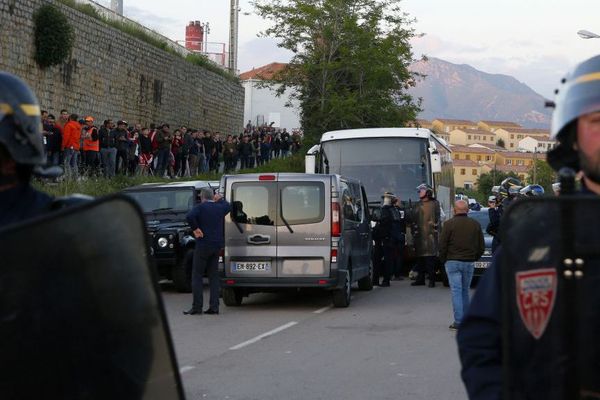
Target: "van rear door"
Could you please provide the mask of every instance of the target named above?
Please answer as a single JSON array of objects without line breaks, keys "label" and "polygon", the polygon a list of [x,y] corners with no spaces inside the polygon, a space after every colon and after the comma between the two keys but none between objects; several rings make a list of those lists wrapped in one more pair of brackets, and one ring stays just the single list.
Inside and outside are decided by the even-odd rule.
[{"label": "van rear door", "polygon": [[225,239],[224,272],[226,277],[249,277],[257,278],[277,276],[276,260],[277,252],[277,243],[276,214],[278,197],[277,196],[277,183],[273,174],[273,181],[259,181],[258,177],[254,180],[248,176],[242,178],[228,177],[226,181],[226,193],[228,193],[232,208],[230,216],[226,218],[225,229]]},{"label": "van rear door", "polygon": [[277,265],[278,277],[282,278],[330,277],[331,229],[331,216],[330,205],[331,177],[326,177],[310,180],[305,177],[284,174],[280,174],[278,186],[279,198],[277,234],[278,247],[277,254]]}]

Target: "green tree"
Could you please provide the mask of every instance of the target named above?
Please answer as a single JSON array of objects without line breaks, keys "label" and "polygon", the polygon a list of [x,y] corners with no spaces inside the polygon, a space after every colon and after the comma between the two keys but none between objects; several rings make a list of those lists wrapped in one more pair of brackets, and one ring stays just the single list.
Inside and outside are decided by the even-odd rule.
[{"label": "green tree", "polygon": [[41,68],[46,68],[51,66],[60,64],[68,59],[71,53],[75,38],[74,31],[67,18],[58,8],[49,4],[41,6],[33,15],[35,28],[34,33],[35,52],[34,56],[36,61]]},{"label": "green tree", "polygon": [[413,60],[410,39],[416,35],[410,25],[414,22],[399,6],[399,0],[256,0],[253,4],[257,13],[273,24],[262,35],[279,39],[278,46],[292,51],[294,55],[288,67],[267,83],[278,84],[277,94],[290,90],[291,98],[299,102],[302,126],[306,135],[315,138],[322,133],[329,130],[350,128],[403,126],[407,121],[413,121],[420,110],[420,100],[416,101],[407,93],[407,89],[414,85],[417,75],[409,71],[408,67]]},{"label": "green tree", "polygon": [[556,175],[555,171],[551,168],[547,162],[543,160],[535,160],[535,163],[529,168],[528,172],[529,176],[528,183],[533,183],[541,185],[547,193],[552,193],[552,183],[556,182]]},{"label": "green tree", "polygon": [[500,147],[505,148],[505,143],[503,139],[501,138],[499,138],[496,144]]}]

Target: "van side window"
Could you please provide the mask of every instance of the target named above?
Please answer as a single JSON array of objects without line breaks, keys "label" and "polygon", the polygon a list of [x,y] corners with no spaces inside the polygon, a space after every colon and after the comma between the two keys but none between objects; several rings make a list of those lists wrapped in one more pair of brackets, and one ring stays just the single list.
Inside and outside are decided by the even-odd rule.
[{"label": "van side window", "polygon": [[325,185],[321,182],[299,182],[281,185],[281,210],[283,218],[291,225],[317,223],[323,221],[325,214]]},{"label": "van side window", "polygon": [[342,182],[340,186],[341,191],[342,209],[342,213],[345,220],[353,221],[355,222],[360,220],[357,214],[357,210],[354,196],[349,186],[346,182]]},{"label": "van side window", "polygon": [[350,183],[350,187],[353,199],[353,202],[356,213],[356,221],[362,222],[364,218],[364,213],[362,195],[361,189],[359,183]]},{"label": "van side window", "polygon": [[274,198],[275,185],[268,185],[252,183],[241,183],[233,184],[232,189],[232,203],[231,218],[238,223],[254,225],[274,225],[275,218],[274,205],[276,200]]}]

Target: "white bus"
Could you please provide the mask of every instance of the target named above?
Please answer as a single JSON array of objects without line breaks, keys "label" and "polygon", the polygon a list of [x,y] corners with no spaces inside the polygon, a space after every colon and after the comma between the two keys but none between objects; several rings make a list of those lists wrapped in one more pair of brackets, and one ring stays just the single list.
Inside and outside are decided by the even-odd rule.
[{"label": "white bus", "polygon": [[417,128],[372,128],[333,131],[323,134],[319,145],[312,146],[306,157],[306,172],[339,174],[359,179],[365,187],[370,206],[381,202],[381,196],[385,191],[389,191],[400,197],[402,202],[413,203],[419,200],[416,187],[422,183],[426,183],[432,186],[446,219],[451,216],[454,197],[454,183],[451,151],[446,142],[427,129]]}]

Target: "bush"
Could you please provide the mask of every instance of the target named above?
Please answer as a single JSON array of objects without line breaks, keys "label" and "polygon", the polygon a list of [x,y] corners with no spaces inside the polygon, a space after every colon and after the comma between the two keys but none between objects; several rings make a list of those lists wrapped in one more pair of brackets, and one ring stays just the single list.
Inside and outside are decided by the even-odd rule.
[{"label": "bush", "polygon": [[63,63],[70,56],[75,39],[73,29],[65,15],[57,8],[51,5],[44,5],[37,10],[34,14],[34,26],[35,60],[41,68],[45,68]]}]

